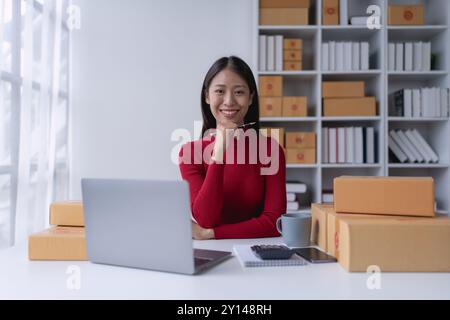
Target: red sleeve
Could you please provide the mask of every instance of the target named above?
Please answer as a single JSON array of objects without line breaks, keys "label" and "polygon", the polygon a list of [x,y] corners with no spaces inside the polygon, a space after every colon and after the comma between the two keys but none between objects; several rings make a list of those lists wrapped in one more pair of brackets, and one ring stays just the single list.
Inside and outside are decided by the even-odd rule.
[{"label": "red sleeve", "polygon": [[[180,151],[180,159],[179,164],[182,178],[188,182],[190,191],[191,210],[194,218],[199,225],[204,228],[212,228],[219,225],[221,219],[223,204],[223,182],[224,164],[213,163],[209,165],[208,170],[204,170],[202,155],[194,154],[195,150],[194,143],[202,143],[202,141],[196,141],[196,142],[185,144]],[[189,148],[191,154],[184,156],[186,148]],[[203,152],[203,148],[199,148]],[[196,163],[193,159],[197,159]]]},{"label": "red sleeve", "polygon": [[276,228],[276,222],[279,217],[286,212],[286,168],[284,150],[277,144],[279,148],[278,157],[279,164],[278,171],[275,175],[265,175],[265,194],[264,207],[260,216],[249,220],[238,223],[219,226],[214,228],[215,238],[220,239],[235,238],[233,239],[244,238],[252,238],[275,237],[280,236]]}]

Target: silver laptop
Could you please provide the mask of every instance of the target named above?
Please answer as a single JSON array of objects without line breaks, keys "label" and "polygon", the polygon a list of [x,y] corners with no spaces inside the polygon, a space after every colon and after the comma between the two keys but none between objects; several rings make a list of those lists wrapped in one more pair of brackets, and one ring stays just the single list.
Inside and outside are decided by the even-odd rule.
[{"label": "silver laptop", "polygon": [[222,261],[231,256],[231,252],[193,249],[192,232],[188,184],[184,181],[150,181],[126,180],[81,179],[88,256],[90,261],[98,263],[186,274],[195,274]]}]

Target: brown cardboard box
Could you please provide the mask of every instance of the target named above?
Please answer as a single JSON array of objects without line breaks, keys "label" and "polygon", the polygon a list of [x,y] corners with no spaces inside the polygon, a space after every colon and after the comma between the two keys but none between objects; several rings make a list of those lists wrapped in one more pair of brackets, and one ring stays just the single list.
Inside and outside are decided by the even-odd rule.
[{"label": "brown cardboard box", "polygon": [[308,8],[260,8],[260,25],[308,25],[309,21],[308,16]]},{"label": "brown cardboard box", "polygon": [[322,84],[322,94],[323,98],[345,98],[364,97],[365,93],[365,85],[364,81],[324,81]]},{"label": "brown cardboard box", "polygon": [[388,5],[388,25],[424,25],[424,5]]},{"label": "brown cardboard box", "polygon": [[294,62],[302,61],[302,50],[284,50],[283,54],[284,58],[284,61],[296,61]]},{"label": "brown cardboard box", "polygon": [[260,100],[260,117],[281,117],[282,115],[282,98],[280,97],[261,97]]},{"label": "brown cardboard box", "polygon": [[[285,132],[284,128],[261,128],[260,130],[261,134],[265,135],[265,136],[274,138],[280,145],[281,146],[284,148],[285,144]],[[280,131],[276,132],[272,130],[277,130],[275,129],[279,130]]]},{"label": "brown cardboard box", "polygon": [[348,271],[366,272],[368,267],[376,264],[383,272],[450,272],[450,218],[446,216],[440,216],[436,218],[423,218],[376,216],[357,214],[346,214],[336,213],[331,205],[312,204],[312,229],[311,239],[323,249],[325,245],[327,253],[336,257],[341,265]]},{"label": "brown cardboard box", "polygon": [[431,217],[435,217],[434,206],[435,197],[434,190],[434,180],[430,177],[367,177],[343,176],[334,179],[334,207],[336,212],[345,213],[353,213],[376,214]]},{"label": "brown cardboard box", "polygon": [[307,117],[307,97],[283,97],[282,102],[282,116],[285,117]]},{"label": "brown cardboard box", "polygon": [[287,149],[297,149],[312,148],[316,148],[316,133],[312,132],[287,132],[285,138],[285,144]]},{"label": "brown cardboard box", "polygon": [[290,164],[315,164],[316,162],[316,149],[314,148],[292,149],[287,149],[286,147],[286,162]]},{"label": "brown cardboard box", "polygon": [[322,24],[325,25],[338,25],[339,23],[339,0],[322,0],[322,4],[323,8],[322,13]]},{"label": "brown cardboard box", "polygon": [[284,38],[283,50],[303,50],[303,40],[299,38],[286,38],[285,40]]},{"label": "brown cardboard box", "polygon": [[279,97],[283,96],[283,80],[282,76],[260,76],[259,79],[259,86],[260,96],[263,97]]},{"label": "brown cardboard box", "polygon": [[324,103],[323,112],[325,117],[338,116],[376,116],[376,102],[375,97],[365,97],[361,98],[329,98],[323,99]]},{"label": "brown cardboard box", "polygon": [[298,62],[292,61],[284,61],[284,66],[283,70],[286,71],[297,71],[302,70],[303,66],[302,65],[302,61],[296,61]]},{"label": "brown cardboard box", "polygon": [[57,226],[36,234],[30,235],[29,240],[29,260],[65,260],[80,261],[87,260],[87,256],[85,234],[85,229],[81,227],[61,227]]},{"label": "brown cardboard box", "polygon": [[55,202],[50,205],[50,225],[66,226],[70,226],[83,227],[84,225],[83,205],[81,201],[67,201],[63,202]]},{"label": "brown cardboard box", "polygon": [[260,8],[309,8],[310,6],[310,1],[308,0],[260,0]]}]

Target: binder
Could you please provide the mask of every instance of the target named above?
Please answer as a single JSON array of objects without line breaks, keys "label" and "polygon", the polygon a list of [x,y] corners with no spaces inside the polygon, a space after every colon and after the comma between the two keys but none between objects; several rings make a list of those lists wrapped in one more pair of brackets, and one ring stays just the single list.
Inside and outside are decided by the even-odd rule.
[{"label": "binder", "polygon": [[329,43],[323,43],[322,46],[322,70],[325,71],[329,71]]},{"label": "binder", "polygon": [[276,35],[275,38],[275,70],[278,71],[283,71],[283,59],[284,61],[283,53],[283,49],[284,37],[281,35]]},{"label": "binder", "polygon": [[260,35],[259,38],[259,70],[262,71],[266,71],[267,61],[267,36],[265,35]]},{"label": "binder", "polygon": [[302,266],[307,264],[306,260],[299,256],[300,255],[293,254],[290,259],[278,260],[263,260],[256,256],[252,250],[250,245],[234,245],[233,250],[237,257],[240,263],[244,267],[268,267],[291,266]]}]

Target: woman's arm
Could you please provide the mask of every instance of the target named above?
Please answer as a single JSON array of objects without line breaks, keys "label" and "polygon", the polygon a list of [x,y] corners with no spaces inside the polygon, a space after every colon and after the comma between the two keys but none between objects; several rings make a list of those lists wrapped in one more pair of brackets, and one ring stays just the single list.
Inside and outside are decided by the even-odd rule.
[{"label": "woman's arm", "polygon": [[274,175],[269,175],[265,176],[265,198],[263,211],[259,217],[238,223],[219,226],[214,228],[215,239],[238,238],[251,238],[274,237],[278,237],[279,234],[276,228],[276,221],[280,216],[282,214],[286,212],[286,168],[284,150],[279,146],[278,159],[279,163],[278,172]]}]

